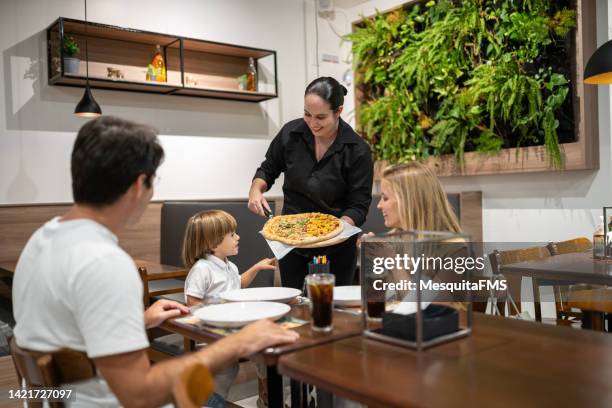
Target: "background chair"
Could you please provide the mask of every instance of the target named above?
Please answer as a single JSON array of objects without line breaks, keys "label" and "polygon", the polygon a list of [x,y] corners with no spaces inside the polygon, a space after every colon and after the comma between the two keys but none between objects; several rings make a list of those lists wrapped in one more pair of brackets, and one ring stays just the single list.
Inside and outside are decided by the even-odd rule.
[{"label": "background chair", "polygon": [[175,404],[178,408],[198,408],[203,406],[214,390],[214,381],[207,367],[202,364],[194,364],[183,371],[176,382],[173,388],[173,396]]},{"label": "background chair", "polygon": [[[545,258],[551,256],[547,247],[542,247],[538,246],[528,248],[504,251],[494,250],[489,256],[493,275],[501,275],[500,269],[504,265],[534,260]],[[508,288],[508,292],[515,302],[519,313],[521,310],[521,301],[520,294],[522,277],[517,275],[503,275],[507,280]],[[536,320],[541,320],[541,312],[539,302],[539,296],[534,301],[536,312]],[[498,303],[501,315],[505,315],[505,307],[506,299]],[[509,308],[509,315],[513,315],[516,311]],[[534,293],[538,292],[534,278]]]},{"label": "background chair", "polygon": [[[569,284],[560,285],[558,281],[552,281],[538,280],[538,286],[552,286],[555,299],[555,303],[557,324],[566,325],[571,325],[575,319],[582,319],[582,313],[572,311],[572,309],[568,304]],[[592,243],[587,237],[579,237],[574,239],[558,242],[550,242],[547,246],[552,256],[576,252],[580,252],[592,250]]]},{"label": "background chair", "polygon": [[607,332],[612,331],[612,288],[602,288],[597,289],[577,290],[570,289],[567,303],[569,307],[577,308],[581,309],[583,313],[582,324],[582,328],[603,331],[605,326],[604,321],[605,316],[607,316],[608,325]]}]

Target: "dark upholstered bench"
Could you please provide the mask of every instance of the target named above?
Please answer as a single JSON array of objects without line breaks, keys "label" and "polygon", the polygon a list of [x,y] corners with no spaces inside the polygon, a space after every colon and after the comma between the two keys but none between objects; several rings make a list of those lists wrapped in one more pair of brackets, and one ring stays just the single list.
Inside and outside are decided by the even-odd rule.
[{"label": "dark upholstered bench", "polygon": [[[240,238],[238,255],[231,257],[231,261],[235,263],[241,273],[263,258],[274,256],[264,239],[259,233],[266,219],[251,212],[247,207],[247,200],[216,200],[214,201],[168,201],[163,203],[161,214],[161,233],[160,256],[162,264],[182,266],[181,251],[186,224],[189,218],[200,211],[218,209],[226,211],[236,218],[238,225],[238,232]],[[253,282],[250,287],[273,286],[273,271],[267,270],[259,273]],[[271,200],[270,205],[273,212],[277,214],[275,203]]]}]

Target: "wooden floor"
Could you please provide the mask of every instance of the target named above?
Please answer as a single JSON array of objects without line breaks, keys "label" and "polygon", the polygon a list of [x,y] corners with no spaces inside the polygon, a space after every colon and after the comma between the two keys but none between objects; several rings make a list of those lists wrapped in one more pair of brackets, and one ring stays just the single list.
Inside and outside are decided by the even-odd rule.
[{"label": "wooden floor", "polygon": [[[12,388],[16,388],[18,384],[14,366],[12,360],[10,356],[6,356],[4,357],[0,357],[0,389],[3,393]],[[22,407],[18,402],[6,402],[6,395],[0,395],[0,408],[11,408]]]}]

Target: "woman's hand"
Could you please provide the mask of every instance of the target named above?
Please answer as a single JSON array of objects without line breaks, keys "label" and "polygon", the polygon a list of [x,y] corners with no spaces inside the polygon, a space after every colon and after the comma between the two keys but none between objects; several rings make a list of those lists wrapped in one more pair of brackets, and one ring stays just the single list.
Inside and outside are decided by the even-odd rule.
[{"label": "woman's hand", "polygon": [[361,243],[363,238],[373,236],[375,235],[374,232],[369,232],[360,236],[358,240],[356,242],[357,248],[359,248],[361,247]]},{"label": "woman's hand", "polygon": [[248,208],[253,212],[261,216],[265,216],[264,208],[271,212],[270,206],[267,201],[263,195],[263,191],[266,191],[267,185],[263,179],[254,179],[250,189],[249,194]]}]

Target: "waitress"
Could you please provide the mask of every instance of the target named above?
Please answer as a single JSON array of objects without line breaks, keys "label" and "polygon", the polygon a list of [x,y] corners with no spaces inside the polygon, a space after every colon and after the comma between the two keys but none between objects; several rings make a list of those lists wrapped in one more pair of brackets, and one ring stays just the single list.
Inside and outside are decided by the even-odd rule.
[{"label": "waitress", "polygon": [[[331,214],[355,226],[360,226],[365,222],[372,196],[373,169],[371,151],[367,143],[340,117],[347,89],[331,77],[321,77],[310,83],[306,89],[304,99],[304,117],[286,123],[271,143],[264,160],[255,173],[249,193],[248,209],[265,217],[264,207],[269,212],[270,208],[263,194],[270,188],[281,173],[285,175],[283,189],[284,201],[282,214],[292,214],[308,212],[318,212]],[[283,286],[302,289],[305,277],[308,273],[308,264],[316,255],[327,255],[331,273],[335,274],[337,286],[352,284],[356,266],[356,235],[343,242],[329,247],[310,249],[295,249],[280,260],[279,265]]]}]

